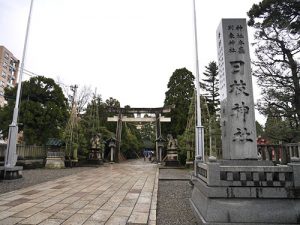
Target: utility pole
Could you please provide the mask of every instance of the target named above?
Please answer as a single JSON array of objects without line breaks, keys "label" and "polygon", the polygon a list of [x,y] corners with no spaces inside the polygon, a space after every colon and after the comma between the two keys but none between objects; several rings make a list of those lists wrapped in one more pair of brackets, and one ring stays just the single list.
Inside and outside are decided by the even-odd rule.
[{"label": "utility pole", "polygon": [[30,25],[31,16],[33,4],[33,0],[31,0],[30,9],[28,19],[24,45],[23,49],[23,53],[21,66],[19,76],[18,86],[17,91],[15,107],[14,107],[12,123],[9,125],[9,129],[8,140],[5,158],[4,167],[4,174],[12,168],[14,168],[16,164],[17,160],[16,148],[18,131],[18,122],[19,106],[21,90],[23,71],[24,73],[24,67],[26,55],[28,37]]},{"label": "utility pole", "polygon": [[71,156],[73,156],[72,152],[73,148],[73,138],[74,140],[73,134],[74,128],[77,127],[77,107],[76,98],[78,85],[69,86],[71,87],[70,88],[73,93],[72,98],[71,114],[66,128],[66,138],[67,136],[66,145],[66,149],[69,154],[70,166],[72,166]]},{"label": "utility pole", "polygon": [[196,130],[195,134],[196,146],[195,144],[196,150],[196,159],[198,159],[204,161],[204,129],[201,123],[201,115],[200,94],[200,90],[199,69],[198,48],[197,28],[197,24],[196,7],[195,0],[193,0],[193,6],[194,26],[194,37],[195,45],[196,75]]}]

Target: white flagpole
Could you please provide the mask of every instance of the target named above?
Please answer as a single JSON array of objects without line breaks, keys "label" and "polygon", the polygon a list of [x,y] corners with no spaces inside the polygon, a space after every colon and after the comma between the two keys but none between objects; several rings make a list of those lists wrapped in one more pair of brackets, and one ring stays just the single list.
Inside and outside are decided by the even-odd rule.
[{"label": "white flagpole", "polygon": [[204,160],[204,131],[203,127],[201,123],[201,115],[200,94],[200,90],[199,69],[198,49],[197,30],[197,24],[196,7],[195,0],[193,0],[193,5],[194,25],[194,30],[195,46],[195,50],[196,70],[196,127],[195,138],[196,146],[195,144],[196,152],[196,159],[199,159]]},{"label": "white flagpole", "polygon": [[24,45],[23,50],[22,62],[21,64],[18,82],[18,85],[16,99],[15,107],[13,113],[13,117],[12,122],[9,126],[9,131],[8,140],[5,159],[4,167],[7,168],[11,168],[15,166],[17,161],[16,146],[17,142],[18,126],[18,116],[20,97],[22,81],[22,79],[24,68],[24,64],[26,56],[27,43],[30,25],[31,15],[33,4],[33,0],[31,0],[30,9],[28,19]]}]

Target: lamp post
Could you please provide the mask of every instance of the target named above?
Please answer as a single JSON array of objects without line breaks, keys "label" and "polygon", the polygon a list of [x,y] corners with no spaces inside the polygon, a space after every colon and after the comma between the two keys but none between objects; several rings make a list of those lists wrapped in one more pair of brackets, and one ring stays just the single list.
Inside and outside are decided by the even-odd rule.
[{"label": "lamp post", "polygon": [[204,129],[201,123],[201,115],[200,94],[200,89],[199,68],[198,50],[197,29],[197,24],[196,7],[195,0],[193,0],[193,6],[194,26],[194,34],[195,50],[196,78],[196,126],[195,139],[196,145],[195,143],[196,151],[196,159],[204,161]]},{"label": "lamp post", "polygon": [[9,129],[8,140],[5,158],[4,169],[4,174],[6,174],[8,170],[9,171],[10,171],[15,167],[17,160],[16,148],[18,129],[18,115],[21,90],[23,71],[24,73],[24,66],[26,55],[27,44],[30,25],[31,15],[33,4],[33,0],[31,0],[30,9],[28,19],[24,45],[23,52],[22,61],[20,70],[18,86],[17,91],[15,107],[14,107],[12,123],[9,125]]},{"label": "lamp post", "polygon": [[162,160],[162,149],[164,146],[164,142],[166,142],[165,138],[164,140],[160,135],[156,140],[159,153],[158,163],[161,164]]}]

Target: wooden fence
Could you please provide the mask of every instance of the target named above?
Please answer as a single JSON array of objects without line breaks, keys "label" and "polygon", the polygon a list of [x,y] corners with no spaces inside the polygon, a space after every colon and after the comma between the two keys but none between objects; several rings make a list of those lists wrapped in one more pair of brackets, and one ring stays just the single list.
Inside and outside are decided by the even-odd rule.
[{"label": "wooden fence", "polygon": [[[41,146],[23,145],[17,145],[17,151],[18,159],[43,159],[45,158],[47,154],[47,150],[45,146]],[[4,159],[7,145],[5,144],[0,144],[0,159]]]}]

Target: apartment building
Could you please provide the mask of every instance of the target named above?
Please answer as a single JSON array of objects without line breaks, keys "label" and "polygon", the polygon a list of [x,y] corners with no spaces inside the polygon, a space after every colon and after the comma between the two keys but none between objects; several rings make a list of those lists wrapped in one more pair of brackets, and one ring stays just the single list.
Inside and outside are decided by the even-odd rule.
[{"label": "apartment building", "polygon": [[0,46],[0,106],[3,106],[6,102],[4,98],[4,88],[8,86],[9,87],[13,87],[16,85],[17,81],[19,67],[20,61],[7,49],[3,46]]}]

